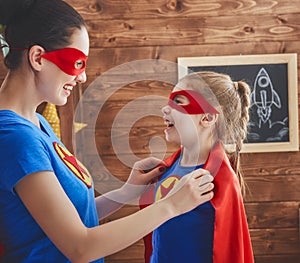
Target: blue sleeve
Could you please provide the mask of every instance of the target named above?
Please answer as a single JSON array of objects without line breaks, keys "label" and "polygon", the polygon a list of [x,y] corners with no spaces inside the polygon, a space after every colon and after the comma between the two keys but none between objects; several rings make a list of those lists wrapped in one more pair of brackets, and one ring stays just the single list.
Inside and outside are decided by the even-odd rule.
[{"label": "blue sleeve", "polygon": [[16,184],[25,176],[36,172],[45,171],[53,171],[49,154],[46,144],[43,140],[42,136],[37,134],[32,128],[25,125],[17,125],[14,130],[13,130],[1,138],[1,147],[0,151],[1,155],[0,166],[1,168],[0,179],[3,183],[2,186],[5,190],[14,192],[13,190]]}]

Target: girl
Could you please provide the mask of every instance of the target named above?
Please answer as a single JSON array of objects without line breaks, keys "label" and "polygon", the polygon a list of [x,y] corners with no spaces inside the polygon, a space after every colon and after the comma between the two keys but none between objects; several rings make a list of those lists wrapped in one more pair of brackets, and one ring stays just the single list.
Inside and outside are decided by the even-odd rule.
[{"label": "girl", "polygon": [[[249,99],[250,89],[244,81],[233,82],[229,76],[213,72],[201,72],[190,74],[183,78],[175,87],[170,95],[169,102],[163,109],[163,117],[166,125],[165,134],[167,141],[177,143],[182,146],[178,151],[165,161],[169,168],[160,178],[154,189],[149,190],[140,200],[144,207],[146,203],[158,201],[165,197],[184,175],[200,168],[208,169],[214,177],[215,188],[214,197],[211,201],[201,205],[189,212],[170,220],[159,227],[155,231],[144,238],[146,247],[145,256],[146,262],[157,263],[179,263],[183,262],[196,263],[253,263],[252,249],[242,198],[242,194],[244,187],[243,179],[239,169],[239,155],[247,130]],[[234,147],[234,151],[226,154],[225,144]]]},{"label": "girl", "polygon": [[[85,71],[89,48],[89,39],[85,24],[81,16],[65,2],[60,0],[0,0],[0,24],[5,25],[5,39],[10,50],[4,61],[9,71],[0,89],[0,242],[3,246],[4,253],[0,258],[0,262],[50,262],[103,262],[103,257],[118,251],[135,242],[161,224],[171,218],[187,211],[212,198],[213,183],[203,184],[201,175],[206,174],[203,178],[211,183],[212,177],[203,170],[185,177],[185,184],[177,194],[163,199],[144,210],[114,222],[98,226],[98,220],[102,210],[113,211],[123,205],[112,201],[123,198],[125,203],[128,199],[137,197],[151,178],[161,174],[161,165],[149,172],[144,171],[159,164],[159,160],[151,158],[136,163],[127,182],[122,188],[95,198],[92,178],[84,166],[69,152],[55,135],[43,117],[36,113],[37,106],[43,102],[49,102],[58,105],[64,105],[76,84],[86,82]],[[140,185],[139,190],[129,195],[130,184]],[[145,219],[151,219],[147,224]]]}]

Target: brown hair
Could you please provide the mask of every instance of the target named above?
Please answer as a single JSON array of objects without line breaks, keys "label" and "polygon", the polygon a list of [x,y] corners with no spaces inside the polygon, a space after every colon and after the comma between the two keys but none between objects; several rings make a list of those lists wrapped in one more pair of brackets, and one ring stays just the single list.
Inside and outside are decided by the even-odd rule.
[{"label": "brown hair", "polygon": [[220,111],[220,116],[217,122],[217,135],[219,140],[225,145],[231,145],[235,148],[232,150],[225,150],[228,156],[232,167],[237,174],[243,195],[245,192],[245,185],[240,167],[240,153],[243,143],[243,142],[247,135],[247,124],[249,120],[249,115],[248,111],[250,106],[250,89],[247,83],[243,81],[234,82],[229,75],[208,71],[201,71],[203,72],[192,73],[183,78],[186,89],[194,89],[207,99],[207,101]]}]

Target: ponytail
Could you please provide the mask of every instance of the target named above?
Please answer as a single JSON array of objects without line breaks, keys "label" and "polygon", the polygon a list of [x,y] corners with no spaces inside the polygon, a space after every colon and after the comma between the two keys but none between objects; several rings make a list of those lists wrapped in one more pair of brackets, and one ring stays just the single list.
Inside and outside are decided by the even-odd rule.
[{"label": "ponytail", "polygon": [[239,123],[239,132],[235,142],[236,143],[235,147],[235,151],[229,155],[230,162],[232,167],[237,175],[240,184],[241,190],[243,195],[245,195],[245,188],[246,188],[242,172],[240,166],[240,152],[242,148],[243,142],[246,138],[247,134],[247,124],[249,120],[249,113],[248,113],[250,105],[250,89],[247,83],[246,83],[242,81],[237,81],[239,82],[234,82],[234,87],[240,98],[241,104],[241,111]]}]

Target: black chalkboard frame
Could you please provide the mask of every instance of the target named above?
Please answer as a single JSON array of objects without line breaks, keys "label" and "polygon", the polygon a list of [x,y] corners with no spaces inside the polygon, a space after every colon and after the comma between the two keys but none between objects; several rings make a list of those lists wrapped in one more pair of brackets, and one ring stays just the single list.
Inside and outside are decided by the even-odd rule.
[{"label": "black chalkboard frame", "polygon": [[[272,84],[272,78],[278,77],[276,83],[280,81],[285,80],[284,84],[278,90],[272,89],[275,94],[279,100],[275,106],[280,106],[280,112],[285,113],[286,117],[284,119],[285,127],[278,131],[277,134],[285,134],[285,136],[274,136],[268,137],[267,132],[274,131],[277,126],[270,124],[264,130],[263,125],[268,125],[260,120],[263,116],[256,113],[259,106],[255,102],[255,96],[252,96],[251,104],[252,113],[249,124],[256,127],[255,132],[249,134],[259,135],[257,136],[251,136],[245,140],[242,152],[272,152],[299,151],[298,118],[298,105],[297,60],[297,54],[293,53],[288,53],[284,54],[272,54],[250,55],[216,56],[190,57],[178,57],[178,78],[179,80],[190,72],[195,72],[205,70],[211,70],[223,73],[229,74],[234,81],[243,80],[249,84],[251,90],[255,95],[254,88],[258,83],[257,79],[260,74],[266,74]],[[255,69],[260,69],[260,71],[255,73]],[[248,73],[253,69],[253,74]],[[276,95],[279,91],[279,96]],[[257,120],[259,118],[259,125]]]}]

